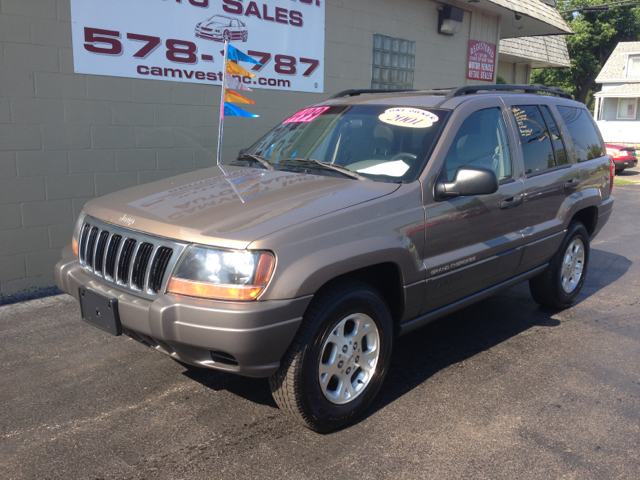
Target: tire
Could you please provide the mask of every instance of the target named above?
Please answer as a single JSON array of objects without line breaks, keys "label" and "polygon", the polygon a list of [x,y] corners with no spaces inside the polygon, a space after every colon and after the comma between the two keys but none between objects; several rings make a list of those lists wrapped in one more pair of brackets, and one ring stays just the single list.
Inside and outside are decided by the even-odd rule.
[{"label": "tire", "polygon": [[231,35],[229,31],[227,30],[226,29],[223,33],[223,42],[230,42],[231,40]]},{"label": "tire", "polygon": [[243,31],[242,40],[244,42],[246,42],[248,38],[248,33],[246,30],[244,33]]},{"label": "tire", "polygon": [[586,278],[590,253],[589,235],[582,222],[574,221],[569,226],[567,233],[560,247],[551,260],[547,269],[544,273],[529,280],[530,291],[535,302],[543,306],[554,309],[563,309],[569,307],[575,300],[580,292]]},{"label": "tire", "polygon": [[288,351],[283,358],[279,370],[269,379],[272,395],[280,408],[300,423],[317,432],[329,432],[355,419],[367,408],[379,390],[387,371],[391,356],[393,337],[393,326],[392,319],[385,301],[377,291],[365,283],[353,279],[336,283],[317,294],[305,313],[302,324]]}]

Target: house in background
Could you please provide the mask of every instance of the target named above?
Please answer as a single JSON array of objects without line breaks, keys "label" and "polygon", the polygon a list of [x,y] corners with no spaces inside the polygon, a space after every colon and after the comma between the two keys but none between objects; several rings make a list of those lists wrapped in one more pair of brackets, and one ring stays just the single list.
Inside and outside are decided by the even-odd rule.
[{"label": "house in background", "polygon": [[596,83],[603,85],[601,91],[595,94],[596,99],[594,113],[596,120],[606,142],[635,145],[640,144],[640,117],[638,113],[638,106],[640,94],[640,42],[620,42],[596,79]]}]

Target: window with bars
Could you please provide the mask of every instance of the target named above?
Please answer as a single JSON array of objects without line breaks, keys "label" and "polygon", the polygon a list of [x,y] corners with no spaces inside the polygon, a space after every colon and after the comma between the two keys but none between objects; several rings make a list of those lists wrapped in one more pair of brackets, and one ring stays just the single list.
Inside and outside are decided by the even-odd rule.
[{"label": "window with bars", "polygon": [[407,40],[378,34],[374,34],[373,39],[372,74],[371,88],[384,90],[401,89],[413,89],[415,63],[415,42]]}]

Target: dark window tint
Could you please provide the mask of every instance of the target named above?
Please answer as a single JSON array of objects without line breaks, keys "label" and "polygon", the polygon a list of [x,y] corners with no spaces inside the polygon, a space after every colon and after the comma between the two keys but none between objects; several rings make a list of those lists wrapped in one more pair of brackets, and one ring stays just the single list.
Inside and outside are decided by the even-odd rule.
[{"label": "dark window tint", "polygon": [[604,155],[604,147],[597,132],[595,124],[591,115],[586,109],[572,107],[558,106],[558,109],[568,129],[575,148],[576,157],[580,162],[600,157]]},{"label": "dark window tint", "polygon": [[496,108],[489,108],[472,113],[462,124],[447,154],[446,165],[448,181],[452,181],[458,168],[467,165],[487,167],[493,169],[499,180],[511,179],[512,173],[511,160],[508,139],[504,122],[500,109]]},{"label": "dark window tint", "polygon": [[529,175],[538,173],[556,166],[554,154],[548,130],[545,122],[540,110],[537,106],[513,106],[512,111],[517,124],[522,146],[525,168],[525,173]]},{"label": "dark window tint", "polygon": [[552,142],[554,149],[558,166],[566,165],[568,163],[564,143],[562,139],[558,128],[548,107],[546,106],[540,106],[549,131],[551,135]]}]

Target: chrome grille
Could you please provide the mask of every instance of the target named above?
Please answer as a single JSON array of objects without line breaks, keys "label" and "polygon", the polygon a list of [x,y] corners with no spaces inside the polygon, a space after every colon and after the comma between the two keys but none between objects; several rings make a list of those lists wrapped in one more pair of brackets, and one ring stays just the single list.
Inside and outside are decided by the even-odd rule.
[{"label": "chrome grille", "polygon": [[79,243],[79,262],[89,273],[105,282],[123,290],[148,298],[156,298],[164,289],[171,271],[187,244],[131,230],[103,222],[87,216],[81,231]]},{"label": "chrome grille", "polygon": [[126,239],[120,252],[117,273],[116,277],[119,283],[128,284],[129,282],[131,270],[131,259],[133,255],[134,250],[137,243],[135,239],[129,238]]}]

